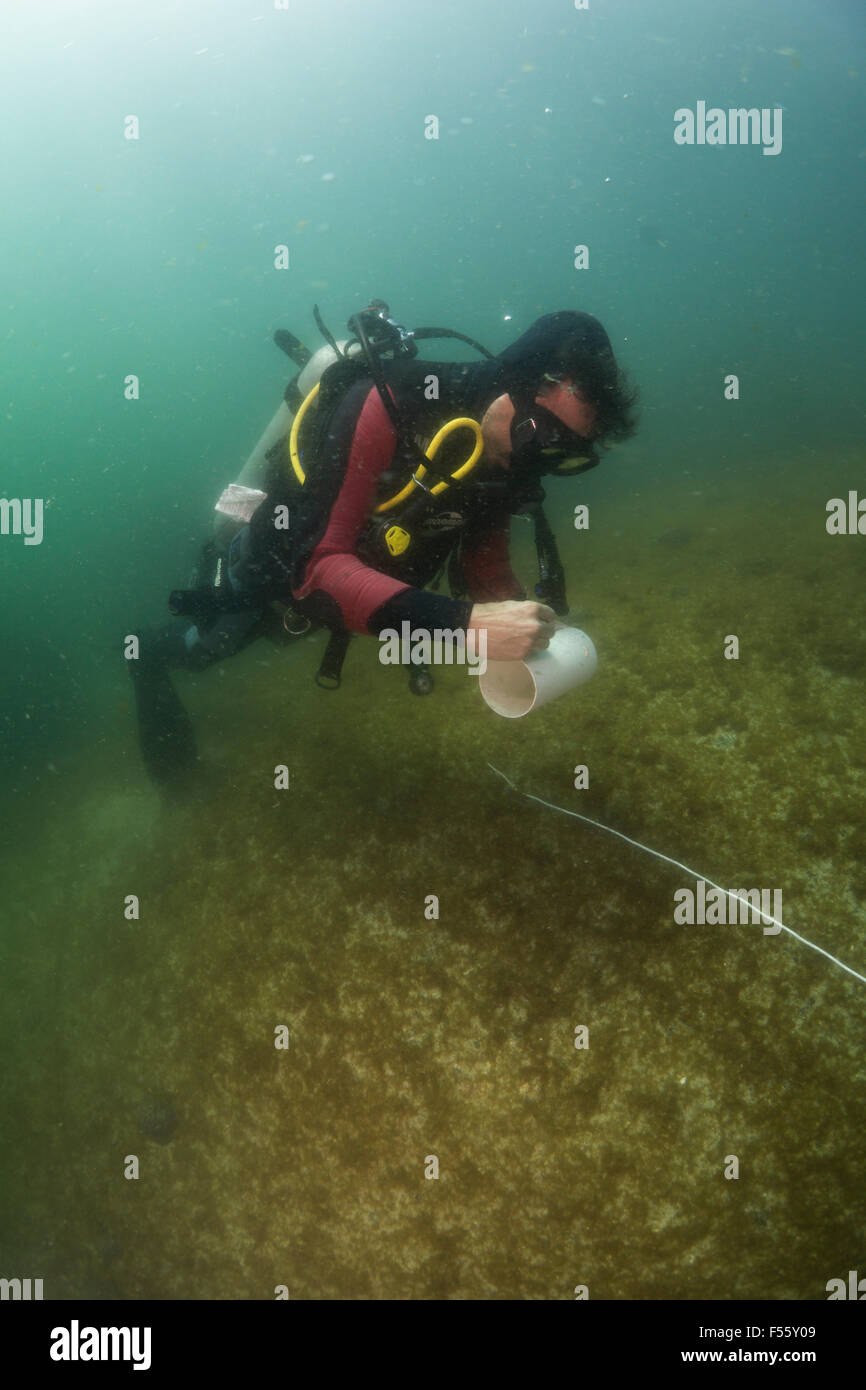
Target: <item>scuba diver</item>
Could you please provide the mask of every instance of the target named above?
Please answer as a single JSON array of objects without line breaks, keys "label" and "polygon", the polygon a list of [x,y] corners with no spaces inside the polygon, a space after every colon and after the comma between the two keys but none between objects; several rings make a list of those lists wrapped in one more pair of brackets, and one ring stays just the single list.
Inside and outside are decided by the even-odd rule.
[{"label": "scuba diver", "polygon": [[[276,413],[236,481],[218,499],[213,537],[206,542],[189,588],[171,593],[168,607],[186,622],[140,633],[138,658],[130,660],[143,761],[152,779],[168,793],[183,786],[197,759],[193,727],[170,680],[173,669],[201,671],[264,636],[286,643],[320,627],[330,632],[316,682],[336,689],[351,636],[401,628],[485,630],[488,660],[518,660],[549,645],[555,617],[568,613],[563,570],[543,507],[542,476],[574,476],[598,465],[597,449],[633,434],[636,393],[627,383],[602,324],[589,314],[569,310],[546,314],[497,356],[461,332],[439,328],[406,329],[394,320],[385,301],[375,300],[348,320],[349,339],[336,341],[314,306],[314,318],[327,344],[314,354],[284,329],[274,339],[298,368]],[[533,521],[539,572],[534,599],[529,601],[508,560],[510,516],[525,515]],[[418,342],[457,338],[481,353],[479,363],[420,359]],[[409,684],[415,694],[428,694],[434,685],[428,666],[412,666]],[[445,576],[450,594],[438,592]]]}]

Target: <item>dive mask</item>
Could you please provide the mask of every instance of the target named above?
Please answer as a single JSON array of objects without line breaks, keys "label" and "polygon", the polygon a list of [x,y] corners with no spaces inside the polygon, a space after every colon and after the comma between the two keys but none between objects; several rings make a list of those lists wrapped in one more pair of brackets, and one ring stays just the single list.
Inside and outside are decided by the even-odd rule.
[{"label": "dive mask", "polygon": [[518,405],[511,424],[512,464],[517,470],[531,471],[537,475],[571,476],[596,466],[599,460],[591,442],[568,428],[560,419],[534,400],[527,410]]}]

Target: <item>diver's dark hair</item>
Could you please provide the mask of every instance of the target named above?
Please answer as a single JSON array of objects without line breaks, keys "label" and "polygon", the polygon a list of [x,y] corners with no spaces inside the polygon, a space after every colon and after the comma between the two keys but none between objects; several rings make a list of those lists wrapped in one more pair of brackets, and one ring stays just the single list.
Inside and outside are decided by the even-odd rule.
[{"label": "diver's dark hair", "polygon": [[616,360],[608,335],[599,320],[590,314],[573,311],[559,311],[541,317],[514,343],[497,356],[503,366],[506,389],[536,392],[546,376],[569,376],[597,409],[596,431],[600,442],[622,441],[632,436],[636,429],[638,392]]},{"label": "diver's dark hair", "polygon": [[582,349],[570,353],[562,365],[562,374],[570,377],[596,409],[595,435],[601,443],[627,440],[636,432],[638,391],[616,360],[613,352],[593,352]]}]

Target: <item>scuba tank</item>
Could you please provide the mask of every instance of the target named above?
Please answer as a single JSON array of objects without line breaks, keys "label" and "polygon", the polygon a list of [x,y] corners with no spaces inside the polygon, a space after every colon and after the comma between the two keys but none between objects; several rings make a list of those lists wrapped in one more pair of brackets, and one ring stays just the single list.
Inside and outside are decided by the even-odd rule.
[{"label": "scuba tank", "polygon": [[[289,435],[297,406],[319,381],[326,368],[338,360],[350,343],[348,339],[336,344],[336,349],[327,344],[313,354],[286,330],[278,330],[274,337],[275,343],[290,356],[300,369],[288,387],[286,393],[245,462],[235,482],[235,486],[259,490],[266,481],[268,456]],[[290,396],[298,402],[293,408],[289,403]],[[220,511],[219,501],[215,510]],[[224,515],[235,515],[229,511]]]}]

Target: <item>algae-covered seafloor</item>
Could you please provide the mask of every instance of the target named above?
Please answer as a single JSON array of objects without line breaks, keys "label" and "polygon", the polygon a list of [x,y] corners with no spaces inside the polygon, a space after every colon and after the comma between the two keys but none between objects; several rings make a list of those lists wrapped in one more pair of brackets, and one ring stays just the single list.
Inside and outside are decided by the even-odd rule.
[{"label": "algae-covered seafloor", "polygon": [[[18,1120],[0,1200],[7,1266],[41,1273],[47,1297],[269,1299],[280,1284],[295,1298],[571,1298],[580,1283],[596,1298],[824,1298],[827,1280],[858,1266],[866,1240],[865,987],[786,936],[765,937],[757,927],[675,927],[676,870],[516,795],[486,767],[489,760],[529,791],[597,818],[730,885],[782,888],[786,922],[866,972],[866,643],[860,618],[866,542],[825,535],[822,492],[780,490],[783,462],[744,497],[735,476],[657,494],[650,485],[615,501],[593,480],[590,532],[561,532],[575,620],[595,637],[601,666],[593,683],[516,724],[490,714],[464,671],[442,671],[432,699],[411,697],[402,672],[379,668],[373,642],[353,644],[339,695],[315,688],[318,638],[284,651],[260,644],[207,675],[178,681],[199,725],[204,770],[193,802],[166,811],[142,778],[119,670],[105,702],[115,722],[79,766],[66,765],[16,808],[10,932],[4,951],[3,1105]],[[740,636],[740,661],[721,659],[726,634]],[[590,790],[572,790],[575,764],[590,766]],[[273,767],[290,767],[290,789],[274,791]],[[139,896],[140,920],[124,920],[125,895]],[[140,1179],[123,1178],[128,1154],[139,1156]],[[589,1027],[589,1049],[575,1050],[574,1029]],[[725,1180],[727,1155],[739,1157],[740,1178]],[[429,894],[439,895],[439,920],[424,918]],[[273,1047],[279,1024],[291,1033],[287,1051]],[[438,1158],[439,1179],[424,1178],[428,1155]]]}]

